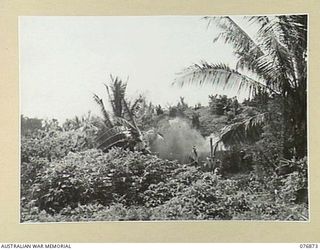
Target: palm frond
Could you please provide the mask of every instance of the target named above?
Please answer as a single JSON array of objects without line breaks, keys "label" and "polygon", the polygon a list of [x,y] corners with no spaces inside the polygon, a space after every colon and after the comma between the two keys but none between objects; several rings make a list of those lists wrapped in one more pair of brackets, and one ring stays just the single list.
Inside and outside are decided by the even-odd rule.
[{"label": "palm frond", "polygon": [[119,126],[123,126],[130,129],[131,130],[136,130],[136,127],[131,123],[125,119],[120,117],[114,117],[114,122]]},{"label": "palm frond", "polygon": [[111,104],[112,110],[115,110],[116,109],[114,103],[112,102],[112,98],[113,99],[108,86],[109,85],[105,84],[103,85],[105,86],[108,97],[109,103]]},{"label": "palm frond", "polygon": [[130,139],[130,132],[127,127],[123,126],[116,126],[111,128],[105,129],[101,131],[99,135],[96,139],[97,143],[97,147],[105,152],[107,152],[110,148],[115,147],[127,147],[129,143]]},{"label": "palm frond", "polygon": [[[234,48],[234,52],[238,59],[236,70],[241,69],[241,70],[246,69],[255,73],[264,79],[265,85],[270,86],[271,89],[279,90],[279,86],[286,80],[291,68],[291,64],[288,60],[289,53],[286,49],[283,43],[281,43],[276,39],[275,34],[271,34],[271,26],[276,26],[274,21],[270,25],[270,19],[266,16],[257,16],[249,17],[249,23],[257,23],[261,26],[258,33],[262,33],[256,38],[250,37],[250,35],[243,29],[230,17],[226,16],[222,17],[209,17],[205,18],[211,23],[213,22],[222,30],[214,41],[221,39],[226,43],[231,44]],[[267,30],[270,34],[265,34]],[[280,32],[276,32],[279,36]],[[265,29],[264,33],[261,31]],[[275,48],[272,50],[269,48]]]},{"label": "palm frond", "polygon": [[231,44],[234,48],[234,52],[238,58],[237,66],[236,69],[247,69],[257,74],[263,78],[267,85],[278,90],[282,84],[290,85],[294,84],[295,76],[291,73],[295,72],[293,69],[293,55],[288,44],[288,41],[296,41],[295,36],[299,36],[298,32],[289,32],[292,30],[303,29],[296,19],[296,16],[277,16],[273,17],[267,16],[257,16],[245,17],[249,23],[258,25],[259,27],[257,34],[257,38],[252,38],[230,17],[224,16],[226,17],[209,17],[205,18],[211,23],[214,22],[222,31],[215,40],[221,39],[226,43]]},{"label": "palm frond", "polygon": [[205,17],[204,19],[208,21],[208,25],[215,23],[222,31],[218,35],[218,36],[214,38],[214,42],[221,39],[226,43],[231,44],[234,48],[236,52],[255,52],[259,56],[263,55],[263,53],[257,44],[252,37],[234,21],[231,17],[227,16],[223,16],[221,17]]},{"label": "palm frond", "polygon": [[131,107],[130,110],[131,113],[134,113],[138,108],[139,110],[139,103],[140,105],[143,101],[143,97],[140,95],[134,102]]},{"label": "palm frond", "polygon": [[239,93],[243,93],[248,94],[249,97],[253,96],[255,92],[258,88],[266,90],[269,90],[278,94],[278,93],[264,84],[244,75],[237,71],[228,67],[227,65],[223,64],[209,64],[203,61],[202,64],[196,64],[186,69],[178,75],[180,76],[174,80],[173,84],[176,84],[180,86],[183,86],[187,84],[194,84],[203,85],[210,84],[217,87],[221,87],[225,89],[236,89]]},{"label": "palm frond", "polygon": [[[125,98],[125,94],[127,85],[127,83],[122,81],[120,78],[116,77],[114,78],[111,74],[110,76],[111,82],[109,86],[105,84],[106,89],[108,94],[109,100],[111,104],[113,111],[114,116],[121,117],[122,117],[123,113],[123,99]],[[109,89],[110,87],[110,91]]]},{"label": "palm frond", "polygon": [[261,17],[257,16],[253,16],[248,19],[252,22],[259,22],[261,26],[259,32],[263,32],[260,34],[264,34],[267,32],[273,32],[273,36],[278,40],[278,42],[284,45],[289,49],[289,45],[296,42],[298,40],[304,40],[306,43],[307,35],[306,37],[307,29],[307,15],[280,15],[278,16],[263,16],[263,22],[260,21]]},{"label": "palm frond", "polygon": [[260,23],[260,27],[257,33],[258,37],[257,39],[260,47],[263,52],[264,50],[264,56],[260,57],[257,62],[257,67],[269,78],[271,78],[274,84],[276,83],[280,89],[284,85],[290,85],[294,84],[295,79],[293,62],[292,59],[294,55],[291,49],[291,47],[288,41],[294,41],[297,39],[291,36],[291,31],[284,27],[284,23],[279,16],[265,16],[262,23],[261,18],[255,17],[250,17],[251,21],[258,20],[256,21]]},{"label": "palm frond", "polygon": [[110,118],[109,113],[106,111],[103,101],[98,95],[94,94],[93,96],[94,100],[99,106],[104,119],[105,125],[110,128],[110,127],[114,126],[113,125]]},{"label": "palm frond", "polygon": [[279,17],[279,25],[283,33],[286,35],[287,39],[284,40],[284,44],[285,42],[287,47],[291,52],[291,56],[293,68],[293,73],[295,84],[294,88],[300,86],[298,85],[304,84],[303,79],[306,75],[306,69],[307,65],[306,61],[307,47],[307,15],[284,15]]},{"label": "palm frond", "polygon": [[244,19],[246,19],[250,22],[249,23],[253,24],[254,23],[258,23],[262,26],[268,23],[268,17],[265,15],[261,15],[263,16],[245,16]]},{"label": "palm frond", "polygon": [[263,125],[268,122],[270,113],[262,113],[257,115],[244,120],[244,121],[239,122],[226,126],[222,131],[218,140],[215,145],[215,151],[217,150],[218,146],[222,144],[224,146],[228,148],[230,146],[244,143],[249,142],[254,142],[259,139],[262,129]]},{"label": "palm frond", "polygon": [[134,134],[136,138],[140,138],[142,141],[142,133],[137,124],[133,113],[131,112],[128,104],[126,100],[123,100],[123,103],[126,110],[128,114],[130,121],[132,125],[135,129],[134,132],[135,132]]},{"label": "palm frond", "polygon": [[237,68],[247,68],[254,71],[256,64],[256,59],[265,54],[263,52],[255,40],[242,28],[230,17],[226,16],[222,17],[205,17],[204,19],[208,21],[208,27],[211,23],[215,23],[217,27],[219,27],[222,31],[215,37],[213,41],[221,40],[225,43],[229,44],[233,46],[235,55],[239,58],[239,63],[237,64]]}]

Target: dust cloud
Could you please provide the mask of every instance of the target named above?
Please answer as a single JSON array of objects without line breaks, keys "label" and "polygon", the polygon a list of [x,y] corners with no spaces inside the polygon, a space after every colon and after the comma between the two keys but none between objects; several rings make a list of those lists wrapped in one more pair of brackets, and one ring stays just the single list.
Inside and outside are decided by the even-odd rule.
[{"label": "dust cloud", "polygon": [[162,138],[158,138],[150,144],[151,151],[155,152],[160,157],[166,159],[173,160],[177,160],[182,163],[186,163],[190,160],[190,156],[193,156],[193,146],[195,146],[197,150],[200,160],[204,160],[206,156],[210,156],[210,137],[214,138],[213,139],[213,143],[217,140],[217,136],[213,134],[206,138],[201,135],[200,132],[193,128],[191,126],[189,122],[181,118],[175,118],[162,123],[158,129],[158,132],[162,134]]}]

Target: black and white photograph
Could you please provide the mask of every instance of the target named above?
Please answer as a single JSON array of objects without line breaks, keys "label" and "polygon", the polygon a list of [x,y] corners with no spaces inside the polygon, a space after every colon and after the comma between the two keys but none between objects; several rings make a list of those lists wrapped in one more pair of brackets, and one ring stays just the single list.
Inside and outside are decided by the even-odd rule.
[{"label": "black and white photograph", "polygon": [[308,121],[307,83],[308,79],[308,14],[197,16],[19,16],[20,149],[20,223],[120,221],[256,221],[309,222]]}]

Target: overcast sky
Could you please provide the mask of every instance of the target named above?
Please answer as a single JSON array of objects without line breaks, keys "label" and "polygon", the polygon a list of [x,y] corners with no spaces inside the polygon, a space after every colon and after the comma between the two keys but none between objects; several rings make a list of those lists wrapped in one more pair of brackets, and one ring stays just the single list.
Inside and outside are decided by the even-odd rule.
[{"label": "overcast sky", "polygon": [[200,102],[204,105],[208,103],[208,95],[213,93],[212,87],[187,86],[182,88],[171,85],[177,73],[194,63],[198,63],[202,60],[210,62],[224,62],[234,67],[235,62],[231,47],[220,42],[215,43],[211,42],[218,30],[211,26],[207,30],[207,23],[198,16],[164,16],[160,17],[20,17],[19,28],[21,113],[29,117],[48,118],[56,118],[62,121],[68,118],[84,115],[90,110],[95,114],[99,114],[99,110],[92,98],[93,93],[106,97],[103,83],[108,83],[110,74],[124,78],[129,77],[128,88],[128,96],[133,98],[142,93],[155,104],[167,105],[176,104],[180,96],[184,96],[187,103],[193,104]]}]

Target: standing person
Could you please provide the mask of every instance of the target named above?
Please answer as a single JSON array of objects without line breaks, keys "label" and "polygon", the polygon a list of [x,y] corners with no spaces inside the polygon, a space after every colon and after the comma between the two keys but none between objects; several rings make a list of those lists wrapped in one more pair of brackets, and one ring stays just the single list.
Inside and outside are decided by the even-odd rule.
[{"label": "standing person", "polygon": [[197,150],[195,146],[193,146],[192,150],[192,154],[191,159],[192,157],[192,163],[195,164],[193,165],[197,167],[199,163],[199,159]]},{"label": "standing person", "polygon": [[244,158],[246,154],[247,153],[243,150],[242,149],[239,153],[239,160],[238,171],[242,171],[245,170],[245,162]]}]

